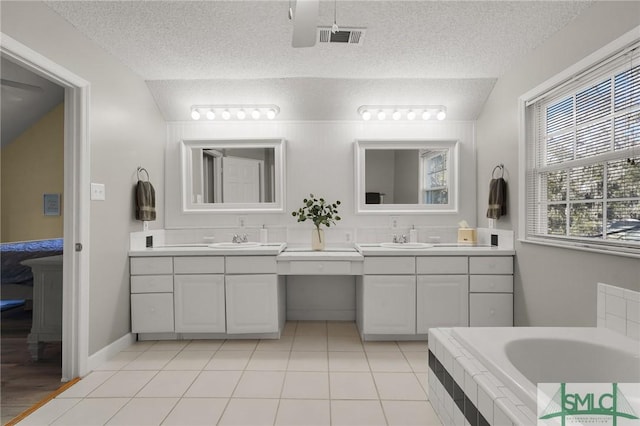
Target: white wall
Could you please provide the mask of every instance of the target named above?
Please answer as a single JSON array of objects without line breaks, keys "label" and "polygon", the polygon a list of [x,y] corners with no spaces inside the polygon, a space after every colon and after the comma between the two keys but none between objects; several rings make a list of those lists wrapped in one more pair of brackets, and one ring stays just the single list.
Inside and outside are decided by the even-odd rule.
[{"label": "white wall", "polygon": [[229,123],[179,122],[169,123],[166,151],[166,226],[170,229],[231,227],[237,226],[237,214],[205,214],[195,213],[185,214],[181,213],[180,186],[180,139],[268,138],[284,138],[286,142],[286,192],[284,213],[247,214],[247,226],[287,227],[287,242],[308,242],[310,230],[309,225],[297,223],[290,213],[300,207],[303,199],[311,193],[331,201],[338,200],[342,202],[339,212],[342,218],[333,234],[338,240],[346,241],[345,233],[353,235],[354,229],[370,227],[390,227],[389,215],[371,214],[355,214],[354,185],[354,144],[357,139],[385,139],[460,140],[460,197],[458,214],[422,214],[400,215],[400,226],[408,229],[411,225],[422,226],[456,226],[461,219],[469,220],[472,226],[476,215],[475,182],[475,147],[473,122],[404,123],[399,124],[352,121],[339,122],[299,122]]},{"label": "white wall", "polygon": [[40,2],[4,2],[0,2],[2,32],[90,82],[90,127],[91,181],[106,184],[106,201],[92,201],[90,217],[90,282],[80,284],[89,287],[90,298],[89,351],[92,354],[130,332],[129,284],[128,249],[130,232],[142,229],[141,223],[134,220],[133,190],[136,180],[136,166],[143,166],[148,170],[156,190],[158,211],[157,220],[150,227],[159,228],[164,227],[163,194],[165,123],[144,81],[125,66],[84,36],[44,4]]},{"label": "white wall", "polygon": [[[478,170],[478,226],[487,226],[486,214],[489,181],[492,169],[499,163],[504,163],[509,189],[508,215],[498,221],[498,228],[516,230],[524,224],[518,223],[517,199],[518,175],[518,97],[640,24],[640,2],[596,2],[573,22],[550,38],[498,80],[477,122]],[[603,282],[636,290],[640,289],[640,261],[636,259],[528,244],[517,243],[515,282],[515,321],[517,325],[545,326],[549,325],[596,326],[596,282]]]}]

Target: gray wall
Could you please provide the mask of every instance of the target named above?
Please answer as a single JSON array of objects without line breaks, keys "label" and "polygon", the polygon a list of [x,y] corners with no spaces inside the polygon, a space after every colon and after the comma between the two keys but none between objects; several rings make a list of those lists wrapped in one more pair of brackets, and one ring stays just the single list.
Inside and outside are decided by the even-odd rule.
[{"label": "gray wall", "polygon": [[[518,97],[640,24],[640,2],[597,2],[564,29],[554,35],[498,80],[477,122],[478,226],[487,226],[486,214],[489,181],[492,169],[499,163],[505,164],[505,176],[509,184],[509,215],[498,220],[497,228],[518,230],[523,224],[518,223],[517,197],[518,175]],[[636,259],[516,242],[515,319],[516,325],[545,326],[551,325],[596,326],[596,282],[602,282],[640,291],[640,260]]]},{"label": "gray wall", "polygon": [[89,287],[90,298],[89,351],[92,354],[130,332],[129,278],[128,251],[130,232],[142,230],[142,224],[134,220],[133,188],[136,181],[136,166],[144,166],[148,171],[156,192],[157,221],[151,224],[152,229],[164,228],[164,147],[166,136],[166,125],[144,81],[112,56],[97,46],[41,2],[4,2],[0,3],[2,32],[90,82],[90,123],[91,181],[106,184],[106,201],[91,201],[90,224],[90,282],[80,284]]}]

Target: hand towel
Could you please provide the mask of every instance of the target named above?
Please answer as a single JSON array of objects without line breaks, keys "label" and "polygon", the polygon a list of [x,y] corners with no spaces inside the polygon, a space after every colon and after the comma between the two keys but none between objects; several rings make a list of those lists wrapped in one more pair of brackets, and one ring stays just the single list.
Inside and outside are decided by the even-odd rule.
[{"label": "hand towel", "polygon": [[151,183],[147,181],[138,180],[136,187],[136,214],[135,216],[137,220],[146,221],[152,221],[156,220],[155,199],[155,191]]},{"label": "hand towel", "polygon": [[493,178],[490,182],[488,209],[486,214],[486,218],[497,219],[507,214],[507,182],[502,178]]}]

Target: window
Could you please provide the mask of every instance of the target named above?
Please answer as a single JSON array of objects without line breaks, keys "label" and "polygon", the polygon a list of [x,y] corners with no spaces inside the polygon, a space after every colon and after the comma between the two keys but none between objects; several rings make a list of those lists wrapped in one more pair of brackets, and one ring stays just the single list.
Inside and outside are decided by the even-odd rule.
[{"label": "window", "polygon": [[629,48],[606,65],[581,74],[573,83],[551,90],[526,106],[525,118],[527,127],[525,188],[526,192],[526,239],[553,241],[557,243],[580,244],[595,247],[635,251],[640,249],[640,54],[637,43],[635,49]]},{"label": "window", "polygon": [[423,199],[425,204],[448,204],[448,150],[442,150],[438,151],[425,151],[421,153],[421,157],[424,164],[423,165],[424,174],[423,178],[424,186],[424,195]]}]

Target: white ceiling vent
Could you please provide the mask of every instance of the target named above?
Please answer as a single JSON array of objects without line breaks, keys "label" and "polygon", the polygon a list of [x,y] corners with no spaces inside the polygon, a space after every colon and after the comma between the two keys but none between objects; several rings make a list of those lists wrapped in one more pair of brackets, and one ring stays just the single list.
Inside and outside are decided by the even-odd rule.
[{"label": "white ceiling vent", "polygon": [[318,42],[323,43],[342,44],[359,46],[363,44],[366,28],[344,28],[340,27],[340,30],[335,33],[331,33],[331,27],[318,27]]}]

